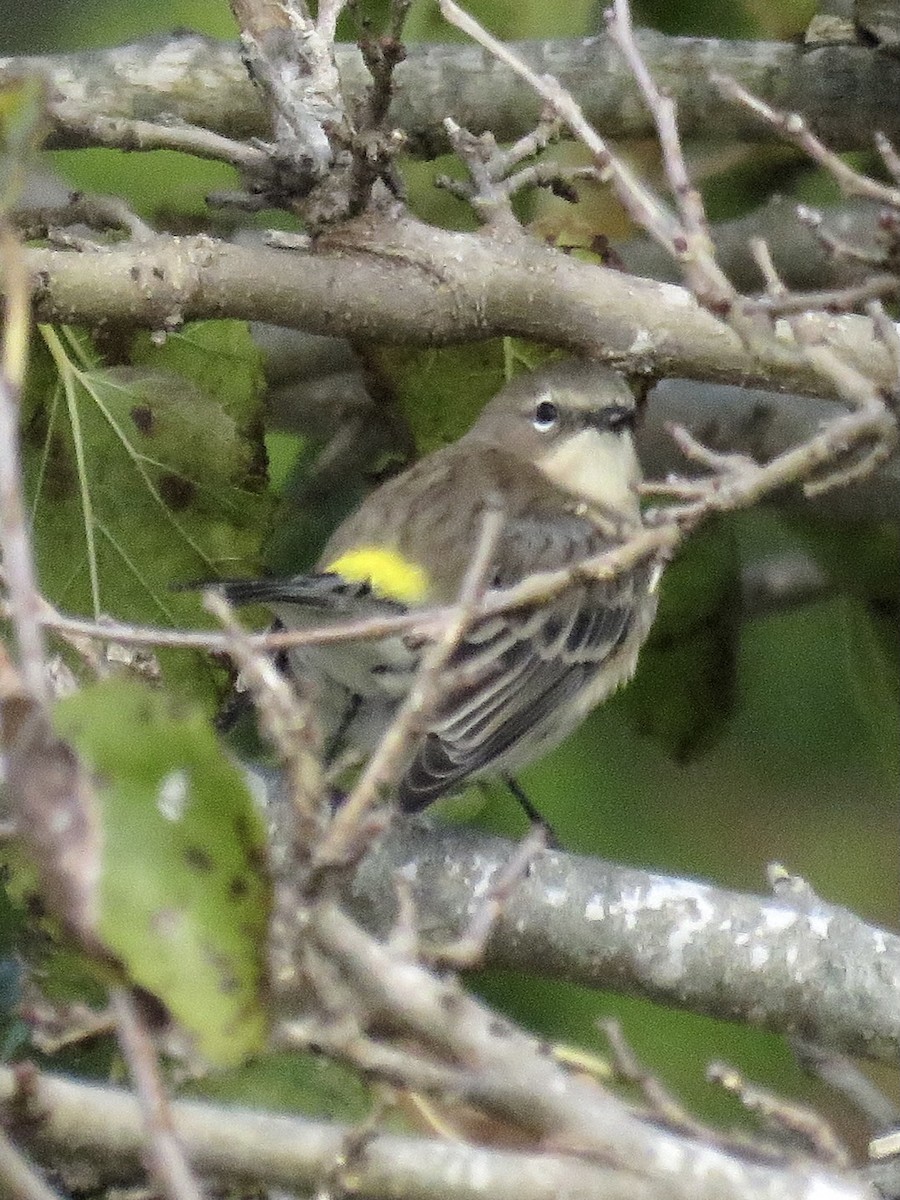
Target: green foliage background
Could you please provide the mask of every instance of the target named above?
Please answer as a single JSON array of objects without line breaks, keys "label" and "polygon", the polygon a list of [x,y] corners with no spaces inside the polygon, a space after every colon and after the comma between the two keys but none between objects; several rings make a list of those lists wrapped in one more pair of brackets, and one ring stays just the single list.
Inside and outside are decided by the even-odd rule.
[{"label": "green foliage background", "polygon": [[[775,859],[808,879],[819,893],[885,925],[895,922],[897,909],[898,677],[898,538],[896,528],[834,528],[798,506],[785,511],[769,508],[724,519],[689,546],[666,580],[659,629],[633,688],[604,707],[558,752],[525,773],[523,782],[569,848],[750,890],[765,889],[764,866]],[[734,1117],[734,1106],[702,1081],[703,1062],[724,1057],[773,1087],[811,1094],[779,1039],[632,1001],[566,986],[483,975],[478,987],[528,1025],[551,1036],[600,1048],[595,1019],[618,1012],[639,1052],[700,1110]],[[181,25],[229,38],[235,30],[225,0],[171,0],[153,5],[94,1],[75,5],[46,3],[26,9],[0,11],[0,39],[6,52],[62,50],[111,44]],[[99,151],[52,155],[53,165],[76,187],[126,195],[144,215],[171,220],[202,213],[204,193],[234,183],[229,169],[169,154],[131,155]],[[467,412],[503,372],[509,346],[431,353],[391,352],[380,361],[399,393],[400,409],[421,449],[451,434],[462,403]],[[734,608],[739,567],[761,553],[793,548],[811,551],[835,583],[827,598],[738,626]],[[645,0],[635,17],[669,31],[730,36],[793,36],[803,29],[811,4]],[[502,36],[517,38],[577,34],[597,28],[598,6],[586,0],[567,6],[485,0],[470,7]],[[708,174],[704,186],[714,212],[747,209],[771,183],[771,158]],[[506,796],[473,794],[448,808],[507,834],[521,832],[521,821]],[[444,164],[410,166],[414,205],[435,220],[460,221],[453,200],[431,193],[430,179]],[[413,6],[408,36],[446,40],[458,35],[442,25],[432,4]],[[129,553],[149,571],[184,578],[184,566],[142,543],[138,532]],[[823,186],[813,171],[793,164],[784,184],[814,192]],[[297,446],[269,439],[284,475]],[[254,1096],[273,1095],[253,1077]],[[272,1079],[285,1080],[283,1066],[274,1068]]]}]

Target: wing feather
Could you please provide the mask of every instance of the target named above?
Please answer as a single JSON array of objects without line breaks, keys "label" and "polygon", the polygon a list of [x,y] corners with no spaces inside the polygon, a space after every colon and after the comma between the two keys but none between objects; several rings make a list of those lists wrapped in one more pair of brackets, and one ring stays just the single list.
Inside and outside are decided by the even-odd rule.
[{"label": "wing feather", "polygon": [[[448,664],[445,690],[431,723],[402,781],[399,800],[406,809],[419,809],[504,756],[520,742],[539,737],[552,726],[560,711],[575,699],[627,637],[646,588],[646,569],[639,567],[615,579],[577,583],[548,605],[516,611],[473,627]],[[573,522],[559,546],[545,536],[543,560],[536,563],[525,547],[524,559],[496,581],[500,585],[516,582],[530,571],[551,568],[603,550],[611,544],[590,522]],[[521,543],[524,531],[513,526],[505,531],[505,538]],[[503,560],[514,559],[506,545]]]}]

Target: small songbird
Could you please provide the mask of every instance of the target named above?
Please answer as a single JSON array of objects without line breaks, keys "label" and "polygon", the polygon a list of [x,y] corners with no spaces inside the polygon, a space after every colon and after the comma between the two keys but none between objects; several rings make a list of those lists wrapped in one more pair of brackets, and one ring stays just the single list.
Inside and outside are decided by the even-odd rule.
[{"label": "small songbird", "polygon": [[[335,530],[312,573],[285,579],[232,580],[219,585],[231,602],[267,604],[288,630],[454,602],[482,532],[487,507],[499,508],[501,523],[487,580],[491,586],[508,587],[537,572],[561,568],[621,544],[642,528],[638,491],[640,471],[633,443],[634,399],[624,380],[608,368],[586,361],[568,360],[514,378],[489,402],[471,429],[456,442],[432,453],[376,490]],[[632,673],[655,614],[658,565],[642,561],[611,580],[579,579],[560,594],[474,621],[440,672],[437,701],[412,745],[396,792],[404,810],[417,810],[484,773],[509,774],[559,742]],[[421,656],[421,642],[395,633],[383,639],[293,648],[288,655],[290,670],[317,682],[317,714],[331,754],[349,747],[371,750],[389,725],[412,682]]]}]

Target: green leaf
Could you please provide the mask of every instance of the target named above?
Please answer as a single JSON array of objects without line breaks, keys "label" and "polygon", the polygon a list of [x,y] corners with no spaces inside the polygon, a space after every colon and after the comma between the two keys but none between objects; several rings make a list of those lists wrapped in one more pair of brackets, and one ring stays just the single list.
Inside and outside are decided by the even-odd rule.
[{"label": "green leaf", "polygon": [[264,382],[261,355],[251,337],[247,323],[235,320],[196,322],[158,343],[147,333],[137,334],[132,347],[131,359],[133,366],[143,366],[155,371],[171,372],[193,383],[216,401],[234,419],[241,434],[247,436],[258,430],[262,414],[259,398]]},{"label": "green leaf", "polygon": [[408,423],[419,454],[424,455],[456,439],[470,427],[485,402],[504,383],[502,347],[500,341],[424,351],[402,347],[385,347],[375,351],[378,368],[388,380],[399,409]]},{"label": "green leaf", "polygon": [[263,1004],[264,956],[270,890],[263,872],[264,828],[240,770],[226,759],[206,719],[195,710],[181,709],[160,692],[131,680],[110,680],[87,688],[57,704],[53,720],[59,733],[72,743],[93,775],[99,861],[80,865],[87,878],[96,878],[96,937],[123,965],[129,979],[158,997],[194,1040],[200,1052],[215,1064],[231,1065],[262,1049],[266,1023]]},{"label": "green leaf", "polygon": [[[191,327],[161,349],[140,345],[135,366],[102,368],[88,343],[69,331],[42,330],[48,354],[36,354],[24,410],[27,415],[23,438],[26,483],[33,514],[35,552],[42,589],[61,609],[143,623],[188,625],[207,622],[196,594],[171,592],[171,583],[238,573],[251,566],[271,514],[260,425],[260,370],[246,327],[233,321]],[[167,658],[168,666],[189,679],[195,691],[210,670],[197,655]]]}]

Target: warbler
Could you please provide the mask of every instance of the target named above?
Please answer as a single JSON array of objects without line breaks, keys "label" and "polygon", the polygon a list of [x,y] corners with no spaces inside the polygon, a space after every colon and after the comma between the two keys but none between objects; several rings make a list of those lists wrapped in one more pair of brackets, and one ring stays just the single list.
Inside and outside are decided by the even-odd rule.
[{"label": "warbler", "polygon": [[[267,604],[288,630],[454,602],[483,530],[486,508],[499,507],[501,524],[488,574],[489,585],[506,588],[537,572],[562,568],[623,543],[642,528],[638,491],[640,471],[633,443],[634,399],[623,378],[597,363],[569,359],[514,378],[489,402],[468,433],[381,485],[336,529],[312,573],[285,579],[230,580],[220,585],[231,602]],[[507,775],[561,741],[600,702],[631,676],[656,610],[657,564],[641,562],[611,580],[580,578],[559,594],[474,620],[446,662],[437,681],[437,700],[412,744],[396,790],[399,806],[413,812],[486,772]],[[318,682],[317,712],[327,747],[373,749],[411,686],[422,652],[421,641],[395,633],[387,638],[292,648],[288,655],[289,669]]]}]

